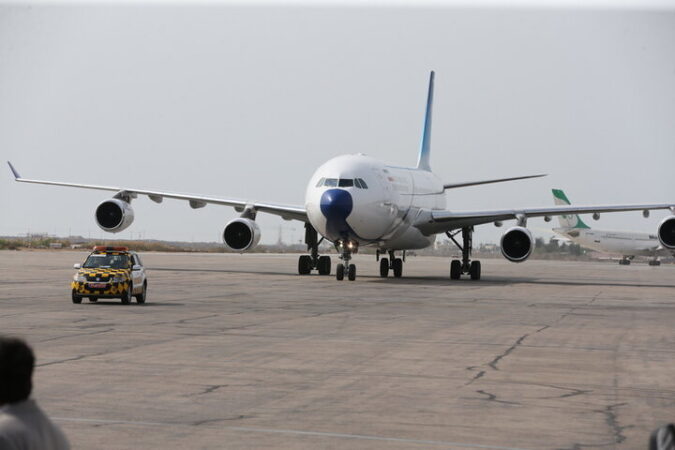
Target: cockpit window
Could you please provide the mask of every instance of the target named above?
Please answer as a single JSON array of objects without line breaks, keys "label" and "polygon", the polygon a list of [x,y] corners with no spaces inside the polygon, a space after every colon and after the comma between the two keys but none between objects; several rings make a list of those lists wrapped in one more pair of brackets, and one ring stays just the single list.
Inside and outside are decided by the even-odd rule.
[{"label": "cockpit window", "polygon": [[369,189],[366,183],[362,178],[353,179],[321,178],[318,182],[316,187],[326,186],[324,187],[351,187],[355,186],[361,189]]}]

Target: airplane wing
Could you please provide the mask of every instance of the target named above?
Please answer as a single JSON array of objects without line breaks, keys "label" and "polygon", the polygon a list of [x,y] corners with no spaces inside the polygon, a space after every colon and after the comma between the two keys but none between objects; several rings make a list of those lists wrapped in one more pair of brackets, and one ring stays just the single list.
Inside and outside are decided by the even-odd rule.
[{"label": "airplane wing", "polygon": [[510,220],[524,220],[535,217],[546,217],[575,214],[620,212],[631,211],[645,211],[663,209],[670,209],[675,215],[675,202],[671,203],[649,204],[620,205],[588,206],[565,205],[550,207],[512,209],[485,211],[459,211],[435,210],[420,214],[415,226],[426,234],[434,234],[486,223]]},{"label": "airplane wing", "polygon": [[308,221],[306,209],[301,206],[282,205],[262,202],[255,202],[233,199],[226,199],[196,195],[151,190],[95,185],[76,183],[41,180],[28,179],[21,177],[12,164],[8,160],[8,164],[17,182],[51,185],[106,191],[117,192],[117,196],[126,196],[131,198],[135,198],[139,195],[145,195],[155,202],[160,203],[166,198],[188,201],[192,208],[200,208],[209,204],[213,204],[234,207],[239,213],[246,208],[251,208],[258,211],[276,215],[288,220]]}]

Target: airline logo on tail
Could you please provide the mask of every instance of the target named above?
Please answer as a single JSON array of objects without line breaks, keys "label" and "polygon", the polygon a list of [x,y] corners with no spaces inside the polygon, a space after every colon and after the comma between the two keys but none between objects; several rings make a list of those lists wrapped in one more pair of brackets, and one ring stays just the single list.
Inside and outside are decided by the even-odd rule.
[{"label": "airline logo on tail", "polygon": [[[575,214],[576,215],[562,215],[558,216],[559,221],[561,228],[578,228],[589,229],[590,227],[583,222],[579,216]],[[563,191],[558,189],[552,189],[555,205],[571,205],[571,203]]]}]

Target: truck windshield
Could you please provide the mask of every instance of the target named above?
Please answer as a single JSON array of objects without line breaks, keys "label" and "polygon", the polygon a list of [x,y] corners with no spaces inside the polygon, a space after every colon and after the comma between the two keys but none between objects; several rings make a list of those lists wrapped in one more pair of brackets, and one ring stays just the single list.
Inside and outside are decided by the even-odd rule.
[{"label": "truck windshield", "polygon": [[125,269],[129,268],[129,259],[127,255],[103,254],[92,254],[87,259],[83,265],[83,268],[102,268]]}]

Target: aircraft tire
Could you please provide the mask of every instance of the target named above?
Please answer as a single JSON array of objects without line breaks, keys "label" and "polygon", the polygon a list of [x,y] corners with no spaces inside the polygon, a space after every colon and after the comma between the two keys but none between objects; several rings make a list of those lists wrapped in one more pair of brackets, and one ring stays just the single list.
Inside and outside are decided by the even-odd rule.
[{"label": "aircraft tire", "polygon": [[458,260],[453,260],[451,261],[450,270],[450,278],[454,280],[456,280],[460,279],[461,273],[461,262]]},{"label": "aircraft tire", "polygon": [[481,274],[481,265],[480,261],[472,261],[470,267],[469,271],[471,279],[474,280],[480,280]]},{"label": "aircraft tire", "polygon": [[318,267],[318,271],[320,275],[329,275],[331,271],[331,260],[329,256],[321,256],[320,258],[319,256]]},{"label": "aircraft tire", "polygon": [[343,264],[342,263],[338,263],[336,267],[336,280],[341,281],[344,279],[344,275],[345,269]]},{"label": "aircraft tire", "polygon": [[650,266],[660,266],[661,262],[657,260],[650,260],[649,263]]},{"label": "aircraft tire", "polygon": [[356,277],[356,268],[354,264],[350,264],[348,268],[348,277],[349,281],[354,281]]},{"label": "aircraft tire", "polygon": [[310,273],[311,271],[311,257],[308,255],[301,255],[298,260],[298,273],[301,275],[305,275]]},{"label": "aircraft tire", "polygon": [[388,277],[389,267],[389,262],[388,258],[381,258],[380,261],[380,275],[383,279],[384,278]]},{"label": "aircraft tire", "polygon": [[399,279],[402,275],[403,271],[403,262],[401,258],[395,258],[393,262],[393,267],[394,277]]}]

